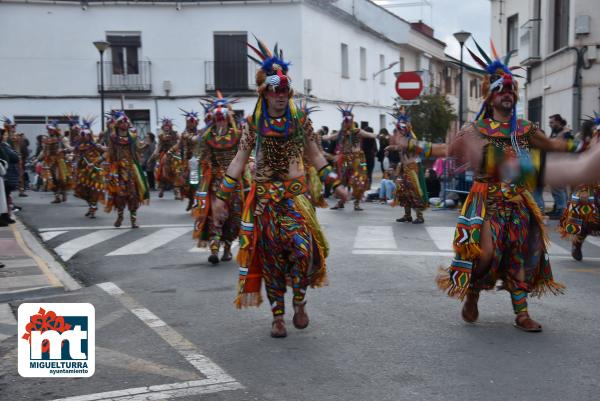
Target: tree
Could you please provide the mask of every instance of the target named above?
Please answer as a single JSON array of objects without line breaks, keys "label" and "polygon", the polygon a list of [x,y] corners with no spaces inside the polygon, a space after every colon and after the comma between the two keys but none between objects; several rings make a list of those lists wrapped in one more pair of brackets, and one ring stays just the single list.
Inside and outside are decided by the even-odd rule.
[{"label": "tree", "polygon": [[[444,142],[447,133],[452,123],[457,117],[454,112],[450,103],[444,95],[435,95],[423,95],[420,99],[420,103],[409,107],[408,109],[413,130],[420,139],[435,142]],[[397,111],[399,108],[398,102],[401,99],[397,98],[395,108]]]}]

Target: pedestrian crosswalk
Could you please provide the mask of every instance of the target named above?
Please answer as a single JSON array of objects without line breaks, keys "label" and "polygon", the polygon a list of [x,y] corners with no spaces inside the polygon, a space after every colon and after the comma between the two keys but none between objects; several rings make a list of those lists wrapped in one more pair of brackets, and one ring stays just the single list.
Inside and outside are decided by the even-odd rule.
[{"label": "pedestrian crosswalk", "polygon": [[[193,254],[209,252],[208,248],[195,246],[195,242],[192,238],[193,226],[189,224],[157,225],[143,225],[140,229],[120,228],[115,228],[111,226],[85,227],[66,227],[40,228],[39,234],[44,243],[49,247],[65,262],[72,260],[74,257],[87,251],[93,251],[101,249],[105,252],[104,256],[113,257],[139,255],[151,255],[155,252],[160,252],[162,248],[168,245],[176,247],[176,252],[180,252]],[[239,244],[236,240],[232,245],[232,249],[236,249]]]},{"label": "pedestrian crosswalk", "polygon": [[[104,227],[85,227],[45,228],[39,230],[41,238],[63,261],[67,261],[84,252],[101,250],[104,256],[113,258],[127,256],[155,255],[168,248],[169,252],[176,252],[180,255],[189,254],[208,253],[209,249],[196,247],[191,235],[194,228],[190,225],[176,224],[172,225],[155,225],[143,226],[139,229]],[[452,244],[454,233],[454,226],[410,226],[409,238],[414,236],[414,240],[396,239],[407,235],[403,225],[361,225],[356,227],[352,245],[336,244],[343,247],[353,245],[352,253],[356,255],[374,254],[408,256],[453,256]],[[558,240],[549,243],[549,255],[559,257],[570,257],[569,242]],[[600,238],[590,237],[586,240],[587,247],[600,248]],[[232,248],[237,247],[237,241]]]}]

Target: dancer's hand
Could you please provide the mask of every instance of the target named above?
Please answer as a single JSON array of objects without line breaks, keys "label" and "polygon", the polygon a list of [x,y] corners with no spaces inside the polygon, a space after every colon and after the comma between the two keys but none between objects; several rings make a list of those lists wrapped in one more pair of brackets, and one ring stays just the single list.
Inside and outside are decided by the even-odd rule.
[{"label": "dancer's hand", "polygon": [[220,223],[224,223],[227,219],[228,215],[228,211],[227,204],[222,200],[218,198],[216,198],[212,205],[213,211],[213,215],[217,218]]},{"label": "dancer's hand", "polygon": [[335,190],[335,194],[336,198],[343,202],[344,202],[348,201],[349,197],[348,191],[343,187],[340,184]]}]

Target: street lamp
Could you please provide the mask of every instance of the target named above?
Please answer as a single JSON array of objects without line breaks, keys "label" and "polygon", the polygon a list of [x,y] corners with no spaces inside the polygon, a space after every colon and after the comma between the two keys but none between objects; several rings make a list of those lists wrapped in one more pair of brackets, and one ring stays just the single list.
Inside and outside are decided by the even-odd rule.
[{"label": "street lamp", "polygon": [[103,54],[106,49],[110,46],[110,43],[105,41],[96,41],[92,43],[96,47],[100,54],[100,84],[101,106],[101,131],[103,134],[105,129],[104,106],[104,85],[103,62]]},{"label": "street lamp", "polygon": [[464,121],[463,120],[463,73],[464,69],[463,64],[463,53],[464,43],[468,40],[472,33],[464,31],[460,31],[453,34],[453,35],[460,44],[460,60],[461,64],[460,71],[460,87],[459,110],[459,130],[462,126]]}]

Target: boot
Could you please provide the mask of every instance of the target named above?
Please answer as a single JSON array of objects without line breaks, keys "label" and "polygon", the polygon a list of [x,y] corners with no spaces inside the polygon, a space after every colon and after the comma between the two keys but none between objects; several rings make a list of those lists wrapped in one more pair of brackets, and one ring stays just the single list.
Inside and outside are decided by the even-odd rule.
[{"label": "boot", "polygon": [[282,316],[274,318],[272,325],[271,333],[271,337],[276,338],[283,338],[287,337],[287,333],[285,325],[285,323]]},{"label": "boot", "polygon": [[62,198],[62,202],[66,202],[67,200],[67,196],[66,192],[62,192],[61,196]]},{"label": "boot", "polygon": [[336,205],[330,208],[332,210],[336,210],[345,208],[344,207],[344,203],[342,201],[338,201]]},{"label": "boot", "polygon": [[137,215],[136,211],[130,211],[130,214],[131,228],[135,229],[140,227],[137,225]]},{"label": "boot", "polygon": [[423,213],[419,211],[417,213],[417,218],[411,223],[414,224],[423,224],[424,222]]},{"label": "boot", "polygon": [[223,254],[221,258],[221,261],[226,262],[232,260],[231,243],[227,241],[226,241],[224,245],[224,249]]},{"label": "boot", "polygon": [[412,222],[412,216],[410,215],[405,215],[401,218],[396,219],[396,222]]},{"label": "boot", "polygon": [[309,324],[309,318],[305,310],[306,301],[304,301],[300,304],[294,304],[294,309],[293,324],[295,328],[300,329],[305,329]]},{"label": "boot", "polygon": [[360,201],[358,198],[356,201],[355,199],[354,206],[354,210],[357,211],[362,211],[365,210],[360,207]]},{"label": "boot", "polygon": [[55,194],[55,199],[50,203],[55,204],[61,203],[61,198],[59,194]]},{"label": "boot", "polygon": [[216,265],[219,263],[219,253],[220,241],[218,240],[212,240],[210,244],[210,248],[211,254],[208,258],[208,260],[211,264]]},{"label": "boot", "polygon": [[118,216],[114,224],[115,227],[119,228],[121,225],[123,221],[123,210],[118,210]]},{"label": "boot", "polygon": [[582,243],[580,242],[573,242],[572,244],[571,253],[572,257],[577,261],[581,261],[582,259],[582,249],[581,251]]}]

